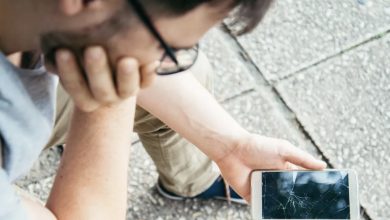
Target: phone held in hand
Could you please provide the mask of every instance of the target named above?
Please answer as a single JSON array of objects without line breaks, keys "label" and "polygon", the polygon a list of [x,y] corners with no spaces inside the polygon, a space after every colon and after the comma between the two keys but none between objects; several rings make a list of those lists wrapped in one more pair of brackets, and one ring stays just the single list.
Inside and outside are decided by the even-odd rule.
[{"label": "phone held in hand", "polygon": [[251,181],[251,191],[252,217],[254,220],[271,219],[288,219],[293,220],[302,219],[309,220],[316,219],[329,220],[327,219],[338,220],[344,219],[351,220],[359,220],[358,182],[356,173],[352,170],[330,170],[314,171],[305,170],[295,171],[256,171],[252,172]]}]

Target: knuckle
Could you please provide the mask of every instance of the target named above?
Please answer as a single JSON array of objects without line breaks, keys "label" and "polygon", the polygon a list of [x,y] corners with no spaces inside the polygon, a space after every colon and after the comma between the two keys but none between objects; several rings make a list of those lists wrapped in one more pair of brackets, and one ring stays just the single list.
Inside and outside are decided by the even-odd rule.
[{"label": "knuckle", "polygon": [[284,160],[288,157],[288,151],[286,147],[283,147],[286,145],[282,145],[277,147],[278,155],[278,156]]},{"label": "knuckle", "polygon": [[134,96],[138,93],[139,89],[138,88],[126,89],[122,89],[124,88],[120,89],[119,88],[118,94],[120,98],[124,99]]},{"label": "knuckle", "polygon": [[78,102],[76,103],[75,103],[77,107],[81,110],[85,112],[91,112],[95,110],[98,106],[94,104],[92,104],[88,102]]},{"label": "knuckle", "polygon": [[76,92],[80,91],[84,83],[82,81],[78,80],[62,80],[61,82],[63,86],[67,91],[68,89],[68,92],[73,93],[71,92]]},{"label": "knuckle", "polygon": [[131,67],[130,68],[135,70],[136,69],[138,68],[139,64],[137,59],[130,58],[125,61],[129,63],[126,64],[129,64],[127,65]]},{"label": "knuckle", "polygon": [[98,100],[102,102],[104,102],[108,103],[113,102],[115,101],[115,97],[113,97],[113,95],[108,90],[104,89],[97,89],[94,93],[94,97]]}]

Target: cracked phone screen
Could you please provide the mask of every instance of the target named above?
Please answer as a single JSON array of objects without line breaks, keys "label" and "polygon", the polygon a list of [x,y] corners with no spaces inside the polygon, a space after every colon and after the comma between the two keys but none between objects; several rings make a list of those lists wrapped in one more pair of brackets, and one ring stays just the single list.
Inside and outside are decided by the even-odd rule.
[{"label": "cracked phone screen", "polygon": [[348,173],[343,171],[289,171],[285,172],[262,172],[262,201],[263,219],[350,219],[349,188]]}]

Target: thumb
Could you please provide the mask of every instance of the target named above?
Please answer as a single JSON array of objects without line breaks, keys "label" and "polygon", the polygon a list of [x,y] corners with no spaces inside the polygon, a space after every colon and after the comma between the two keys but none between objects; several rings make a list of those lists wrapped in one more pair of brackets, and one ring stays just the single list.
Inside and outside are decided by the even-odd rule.
[{"label": "thumb", "polygon": [[156,70],[159,66],[161,62],[160,61],[156,61],[152,63],[141,67],[141,78],[140,82],[141,86],[142,89],[150,86],[154,81],[157,75],[156,72]]}]

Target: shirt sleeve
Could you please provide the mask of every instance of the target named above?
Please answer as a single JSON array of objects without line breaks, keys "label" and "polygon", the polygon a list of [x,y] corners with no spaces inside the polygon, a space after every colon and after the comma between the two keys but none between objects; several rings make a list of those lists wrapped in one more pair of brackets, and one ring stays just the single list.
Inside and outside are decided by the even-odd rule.
[{"label": "shirt sleeve", "polygon": [[0,220],[26,220],[28,219],[26,211],[22,205],[20,200],[17,196],[14,190],[12,185],[9,181],[8,175],[7,175],[5,171],[1,168],[0,171]]}]

